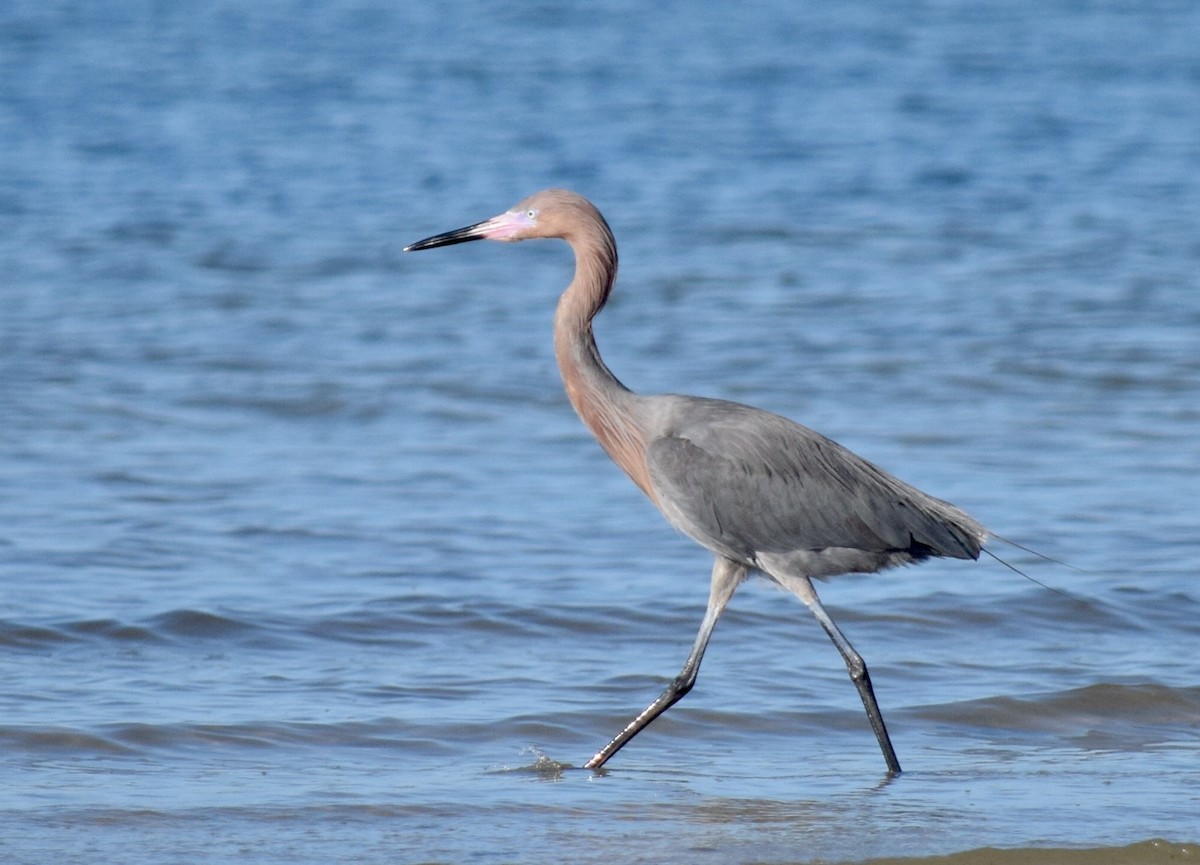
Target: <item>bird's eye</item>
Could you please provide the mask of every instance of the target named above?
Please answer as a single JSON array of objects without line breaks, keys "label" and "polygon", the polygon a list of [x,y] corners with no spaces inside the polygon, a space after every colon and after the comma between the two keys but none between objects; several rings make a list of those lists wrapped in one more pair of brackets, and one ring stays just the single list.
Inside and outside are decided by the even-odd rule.
[{"label": "bird's eye", "polygon": [[536,209],[528,209],[525,214],[528,218],[532,220],[536,219],[538,212]]}]

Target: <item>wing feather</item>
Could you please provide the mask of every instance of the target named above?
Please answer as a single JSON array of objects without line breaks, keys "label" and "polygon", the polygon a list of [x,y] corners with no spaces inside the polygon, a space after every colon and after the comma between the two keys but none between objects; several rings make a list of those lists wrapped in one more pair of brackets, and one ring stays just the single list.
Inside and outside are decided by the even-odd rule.
[{"label": "wing feather", "polygon": [[655,493],[670,521],[708,547],[749,562],[760,556],[831,550],[858,551],[874,556],[907,555],[909,561],[930,556],[976,558],[985,533],[983,527],[953,505],[927,495],[897,479],[828,438],[780,416],[735,403],[687,398],[687,402],[675,408],[663,430],[647,443],[647,465]]}]

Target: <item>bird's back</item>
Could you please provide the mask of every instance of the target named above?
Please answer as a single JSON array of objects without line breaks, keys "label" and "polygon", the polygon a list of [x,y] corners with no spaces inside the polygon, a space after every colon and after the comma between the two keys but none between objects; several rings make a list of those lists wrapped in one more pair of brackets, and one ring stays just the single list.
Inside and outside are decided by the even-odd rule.
[{"label": "bird's back", "polygon": [[955,506],[921,492],[818,433],[781,416],[733,402],[671,395],[645,397],[640,412],[646,439],[647,468],[657,503],[672,524],[714,552],[770,571],[769,564],[813,578],[855,571],[873,571],[934,556],[976,559],[987,533],[983,526]]}]

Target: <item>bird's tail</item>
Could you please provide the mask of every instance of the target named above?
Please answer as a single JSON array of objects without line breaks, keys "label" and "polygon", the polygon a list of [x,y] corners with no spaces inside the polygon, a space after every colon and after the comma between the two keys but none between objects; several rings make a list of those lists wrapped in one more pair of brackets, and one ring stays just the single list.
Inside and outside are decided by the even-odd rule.
[{"label": "bird's tail", "polygon": [[[1068,599],[1074,600],[1073,596],[1062,590],[1053,587],[1031,576],[1004,559],[988,548],[984,547],[980,550],[985,553],[1000,564],[1042,588]],[[1083,569],[1041,553],[1003,536],[989,532],[990,537],[1015,548],[1030,554],[1044,561],[1068,568],[1076,572],[1087,573]]]}]

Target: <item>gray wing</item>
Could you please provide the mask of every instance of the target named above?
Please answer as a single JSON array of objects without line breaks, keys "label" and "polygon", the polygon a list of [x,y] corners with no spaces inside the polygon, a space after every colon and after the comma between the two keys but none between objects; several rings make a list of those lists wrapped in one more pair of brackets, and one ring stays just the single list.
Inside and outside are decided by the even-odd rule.
[{"label": "gray wing", "polygon": [[647,465],[656,496],[669,520],[704,545],[740,560],[754,562],[763,554],[777,556],[807,551],[816,554],[804,559],[811,569],[831,574],[853,570],[868,570],[931,556],[977,558],[985,532],[982,526],[953,505],[920,492],[820,434],[780,416],[735,403],[668,396],[663,421],[647,446]]}]

